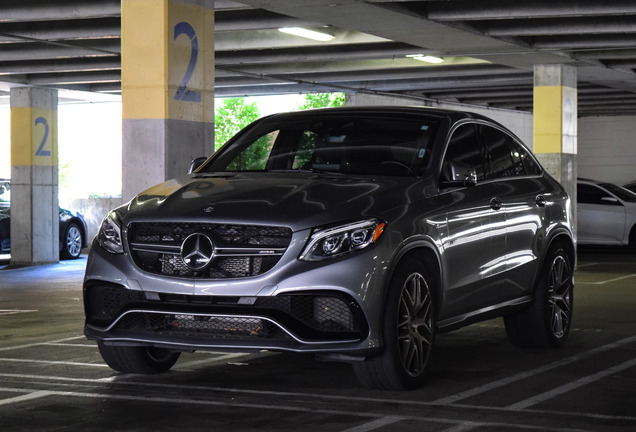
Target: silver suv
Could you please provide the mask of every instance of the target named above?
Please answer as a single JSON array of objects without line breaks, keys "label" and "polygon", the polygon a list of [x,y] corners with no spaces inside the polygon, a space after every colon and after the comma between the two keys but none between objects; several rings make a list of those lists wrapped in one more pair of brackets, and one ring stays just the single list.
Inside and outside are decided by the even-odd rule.
[{"label": "silver suv", "polygon": [[323,359],[351,362],[359,381],[370,388],[406,389],[421,385],[429,369],[436,333],[503,315],[507,333],[515,345],[550,347],[564,343],[572,320],[574,245],[569,198],[562,186],[547,174],[521,142],[502,126],[477,114],[421,108],[364,108],[329,109],[272,115],[249,125],[190,174],[151,188],[106,216],[90,251],[84,284],[85,334],[96,341],[104,361],[118,372],[157,373],[169,370],[182,352],[197,350],[262,350],[311,352]]}]

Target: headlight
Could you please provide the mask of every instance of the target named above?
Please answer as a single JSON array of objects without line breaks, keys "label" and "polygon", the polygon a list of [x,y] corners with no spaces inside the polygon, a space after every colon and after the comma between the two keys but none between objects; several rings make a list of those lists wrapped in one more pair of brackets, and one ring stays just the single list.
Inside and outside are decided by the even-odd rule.
[{"label": "headlight", "polygon": [[354,251],[365,248],[378,240],[382,233],[386,224],[375,219],[371,219],[332,228],[318,230],[313,233],[308,243],[299,258],[300,260],[309,261],[317,261],[342,255]]},{"label": "headlight", "polygon": [[105,217],[102,222],[98,235],[98,241],[99,245],[109,252],[116,254],[120,254],[124,252],[121,236],[121,224],[117,215],[114,211],[110,211]]}]

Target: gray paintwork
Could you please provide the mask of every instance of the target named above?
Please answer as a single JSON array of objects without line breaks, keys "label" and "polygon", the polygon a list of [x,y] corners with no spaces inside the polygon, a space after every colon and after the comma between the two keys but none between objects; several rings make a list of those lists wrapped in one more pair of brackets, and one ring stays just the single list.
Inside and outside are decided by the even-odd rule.
[{"label": "gray paintwork", "polygon": [[[121,221],[125,253],[113,254],[103,249],[96,239],[91,247],[84,285],[107,282],[133,290],[148,292],[147,298],[155,298],[157,292],[219,298],[236,297],[246,304],[257,298],[304,292],[339,292],[348,294],[359,306],[369,329],[359,340],[306,340],[294,334],[295,343],[282,345],[265,341],[214,339],[193,341],[176,337],[156,339],[110,331],[110,327],[87,324],[85,331],[88,337],[113,343],[143,344],[180,349],[272,349],[367,355],[381,350],[384,301],[393,270],[405,255],[415,254],[428,261],[436,274],[437,327],[442,331],[516,310],[532,300],[532,289],[544,255],[553,241],[559,237],[570,251],[574,250],[569,198],[563,188],[543,170],[533,174],[480,181],[475,186],[462,184],[442,185],[440,181],[441,164],[449,136],[457,124],[476,123],[503,130],[501,126],[483,117],[467,113],[426,109],[384,108],[359,108],[278,115],[261,120],[241,133],[193,174],[174,179],[149,189],[116,211]],[[417,176],[345,175],[323,172],[208,172],[241,138],[265,129],[270,122],[285,123],[326,113],[342,117],[389,113],[393,116],[436,116],[440,126],[428,149],[430,156],[425,169]],[[291,243],[273,269],[256,277],[217,280],[164,277],[143,271],[133,263],[126,241],[128,225],[142,221],[205,222],[286,226],[293,231]],[[374,218],[386,222],[385,231],[377,242],[366,248],[335,258],[314,262],[298,260],[315,228]]]}]

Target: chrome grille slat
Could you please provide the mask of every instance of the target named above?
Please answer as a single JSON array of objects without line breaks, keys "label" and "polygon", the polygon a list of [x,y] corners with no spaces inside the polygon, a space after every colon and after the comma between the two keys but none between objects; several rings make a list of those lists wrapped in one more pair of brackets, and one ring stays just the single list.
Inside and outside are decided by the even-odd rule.
[{"label": "chrome grille slat", "polygon": [[[291,240],[292,231],[285,227],[194,223],[135,222],[129,225],[127,231],[128,245],[135,264],[144,271],[165,276],[206,279],[221,279],[251,277],[260,275],[271,269],[285,252]],[[198,232],[205,233],[213,241],[215,248],[211,264],[203,270],[195,271],[186,266],[181,257],[181,243],[190,235]]]}]

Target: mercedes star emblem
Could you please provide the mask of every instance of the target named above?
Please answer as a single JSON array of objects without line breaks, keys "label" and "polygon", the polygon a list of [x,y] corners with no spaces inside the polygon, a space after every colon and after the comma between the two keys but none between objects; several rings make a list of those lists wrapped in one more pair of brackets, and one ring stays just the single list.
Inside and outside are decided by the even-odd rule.
[{"label": "mercedes star emblem", "polygon": [[195,271],[203,270],[210,262],[214,253],[214,246],[212,240],[206,234],[200,233],[193,233],[184,240],[181,246],[181,257],[186,266]]}]

